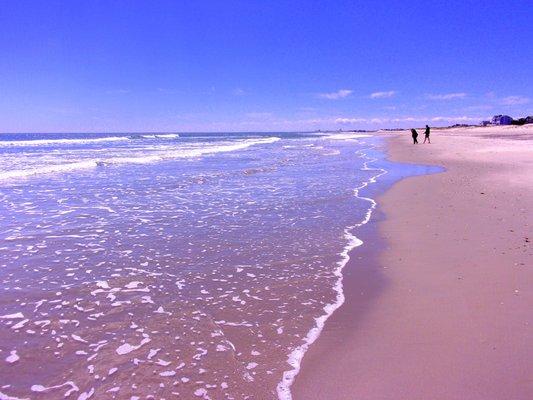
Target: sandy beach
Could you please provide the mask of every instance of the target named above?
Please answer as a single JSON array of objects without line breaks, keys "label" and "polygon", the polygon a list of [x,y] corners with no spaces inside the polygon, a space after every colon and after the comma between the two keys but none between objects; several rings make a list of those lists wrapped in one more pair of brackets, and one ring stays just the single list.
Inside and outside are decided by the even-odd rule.
[{"label": "sandy beach", "polygon": [[533,251],[531,245],[533,234],[533,126],[508,127],[436,129],[432,131],[432,144],[413,146],[408,131],[386,132],[390,159],[398,162],[440,165],[447,169],[442,173],[408,178],[397,183],[378,200],[377,226],[361,235],[376,235],[384,250],[377,253],[368,248],[354,251],[345,276],[346,303],[329,319],[321,336],[308,352],[292,390],[294,399],[527,399],[533,398]]}]

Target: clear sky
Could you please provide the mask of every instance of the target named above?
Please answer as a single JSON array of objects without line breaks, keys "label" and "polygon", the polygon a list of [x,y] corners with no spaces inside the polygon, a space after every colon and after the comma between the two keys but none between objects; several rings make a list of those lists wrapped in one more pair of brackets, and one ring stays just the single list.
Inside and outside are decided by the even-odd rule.
[{"label": "clear sky", "polygon": [[47,1],[0,0],[0,132],[171,131],[272,131],[322,129],[356,129],[465,123],[476,123],[490,115],[504,113],[517,117],[533,114],[533,0],[423,1],[192,1],[90,1]]}]

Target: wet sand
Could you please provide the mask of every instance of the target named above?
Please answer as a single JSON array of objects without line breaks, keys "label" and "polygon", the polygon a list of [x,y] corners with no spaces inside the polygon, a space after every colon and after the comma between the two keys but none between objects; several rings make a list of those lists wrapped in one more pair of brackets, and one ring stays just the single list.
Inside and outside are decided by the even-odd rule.
[{"label": "wet sand", "polygon": [[431,145],[411,146],[409,132],[387,132],[390,156],[393,161],[441,165],[448,170],[444,173],[408,178],[396,184],[379,199],[377,227],[383,246],[364,246],[355,250],[345,276],[346,303],[329,319],[321,336],[305,356],[301,371],[292,388],[293,399],[533,399],[533,251],[531,245],[533,233],[533,126],[522,127],[461,128],[433,131]]}]

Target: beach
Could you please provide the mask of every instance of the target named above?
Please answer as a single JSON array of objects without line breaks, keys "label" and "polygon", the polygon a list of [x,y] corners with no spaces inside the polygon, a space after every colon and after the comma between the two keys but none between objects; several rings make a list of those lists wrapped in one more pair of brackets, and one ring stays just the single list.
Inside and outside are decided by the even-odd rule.
[{"label": "beach", "polygon": [[105,134],[19,134],[3,137],[0,146],[3,168],[0,172],[1,267],[3,271],[3,294],[0,305],[0,374],[4,379],[0,398],[102,398],[129,399],[149,397],[287,399],[525,399],[531,397],[531,307],[533,303],[531,262],[532,146],[532,127],[433,129],[432,144],[413,145],[408,130],[371,133],[283,134],[161,134],[157,135]]},{"label": "beach", "polygon": [[392,161],[444,166],[446,172],[403,179],[377,199],[376,224],[361,236],[375,235],[377,246],[361,247],[352,252],[352,259],[345,269],[346,302],[328,321],[322,334],[307,354],[292,390],[294,399],[526,399],[533,397],[533,334],[531,325],[533,321],[533,253],[531,249],[533,213],[533,126],[437,129],[432,131],[432,144],[413,145],[408,131],[386,132],[388,153]]},{"label": "beach", "polygon": [[0,398],[104,398],[125,399],[146,398],[265,399],[290,398],[289,387],[307,349],[318,336],[324,323],[345,301],[341,283],[349,252],[361,244],[355,233],[370,221],[374,205],[372,190],[385,187],[384,153],[378,150],[383,140],[368,134],[227,133],[137,134],[42,134],[1,135],[0,140],[0,261],[3,289],[0,304]]},{"label": "beach", "polygon": [[533,94],[531,59],[524,50],[533,40],[530,2],[392,2],[316,1],[304,3],[285,1],[145,1],[119,2],[27,1],[2,1],[0,138],[0,400],[469,400],[533,400]]}]

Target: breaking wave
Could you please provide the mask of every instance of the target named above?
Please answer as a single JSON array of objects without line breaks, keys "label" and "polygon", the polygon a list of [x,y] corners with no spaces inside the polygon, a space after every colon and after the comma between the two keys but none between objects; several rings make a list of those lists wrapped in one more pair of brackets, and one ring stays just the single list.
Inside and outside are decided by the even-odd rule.
[{"label": "breaking wave", "polygon": [[115,137],[88,138],[72,139],[31,139],[27,140],[7,141],[0,141],[0,147],[15,147],[38,146],[58,145],[81,144],[86,144],[106,142],[112,142],[127,141],[131,139],[125,136],[124,136],[119,136]]},{"label": "breaking wave", "polygon": [[96,158],[72,162],[42,165],[29,168],[4,171],[0,171],[0,180],[29,177],[29,176],[53,173],[69,172],[79,170],[84,170],[96,167],[125,164],[147,164],[167,160],[183,158],[193,158],[211,154],[236,151],[245,149],[251,146],[257,145],[273,143],[281,139],[278,137],[268,137],[259,139],[247,139],[231,143],[225,142],[221,144],[211,145],[206,145],[194,148],[177,148],[170,150],[150,152],[137,152],[138,155],[128,156]]},{"label": "breaking wave", "polygon": [[9,141],[7,140],[0,140],[0,147],[24,147],[64,145],[74,145],[93,144],[111,142],[125,142],[137,139],[175,139],[180,137],[179,134],[151,134],[149,135],[127,136],[115,136],[92,138],[72,138],[50,139],[33,139]]}]

